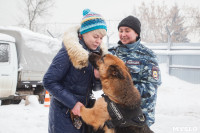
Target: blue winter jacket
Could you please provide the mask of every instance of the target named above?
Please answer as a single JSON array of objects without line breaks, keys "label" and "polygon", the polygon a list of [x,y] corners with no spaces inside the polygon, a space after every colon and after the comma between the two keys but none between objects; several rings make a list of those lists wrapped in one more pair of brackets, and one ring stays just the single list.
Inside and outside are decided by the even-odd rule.
[{"label": "blue winter jacket", "polygon": [[[44,86],[47,91],[52,95],[51,100],[49,114],[49,125],[48,129],[49,133],[81,133],[83,129],[77,130],[73,125],[70,116],[70,111],[78,101],[86,105],[89,99],[89,94],[91,93],[91,89],[93,82],[93,69],[91,65],[88,61],[88,56],[89,52],[87,48],[82,41],[79,40],[78,35],[79,27],[73,27],[66,32],[64,36],[63,45],[62,47],[53,60],[48,70],[44,76],[43,81]],[[101,50],[105,51],[103,47],[106,45],[101,44]]]}]

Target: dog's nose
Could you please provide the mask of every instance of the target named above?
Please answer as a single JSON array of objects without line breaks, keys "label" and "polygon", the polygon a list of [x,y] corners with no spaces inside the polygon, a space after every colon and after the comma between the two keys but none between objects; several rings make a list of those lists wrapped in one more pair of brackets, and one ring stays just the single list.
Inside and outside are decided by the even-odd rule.
[{"label": "dog's nose", "polygon": [[100,55],[102,54],[98,51],[93,51],[92,53],[99,55]]}]

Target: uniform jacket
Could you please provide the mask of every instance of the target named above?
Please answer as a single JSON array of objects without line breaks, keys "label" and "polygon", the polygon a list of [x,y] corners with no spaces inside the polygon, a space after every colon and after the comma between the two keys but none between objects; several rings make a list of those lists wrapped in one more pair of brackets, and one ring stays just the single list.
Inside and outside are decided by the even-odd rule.
[{"label": "uniform jacket", "polygon": [[[43,83],[46,90],[52,95],[51,99],[49,115],[49,133],[81,133],[82,129],[80,130],[75,129],[71,121],[70,117],[69,110],[73,108],[75,104],[79,101],[85,105],[87,104],[91,90],[93,80],[93,69],[91,65],[88,61],[89,52],[90,52],[84,43],[84,41],[79,39],[78,33],[80,26],[74,27],[69,29],[64,35],[62,46],[60,50],[54,58],[43,79]],[[103,43],[99,47],[106,53],[106,48]]]},{"label": "uniform jacket", "polygon": [[123,45],[120,41],[117,47],[109,49],[110,52],[123,60],[126,64],[130,71],[133,80],[136,87],[139,91],[141,95],[142,99],[141,107],[142,107],[143,112],[146,116],[147,120],[147,123],[149,126],[153,124],[155,119],[154,116],[155,112],[155,108],[157,93],[157,89],[158,87],[161,83],[161,78],[160,71],[157,60],[156,56],[153,51],[141,44],[139,39],[137,42],[130,44]]}]

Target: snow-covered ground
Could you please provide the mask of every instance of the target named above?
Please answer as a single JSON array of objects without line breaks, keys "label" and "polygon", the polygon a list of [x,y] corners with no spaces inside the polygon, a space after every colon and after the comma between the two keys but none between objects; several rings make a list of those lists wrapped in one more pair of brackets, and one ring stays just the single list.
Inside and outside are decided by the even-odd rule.
[{"label": "snow-covered ground", "polygon": [[[171,76],[167,75],[165,70],[165,65],[160,65],[162,73],[162,80],[163,84],[159,87],[158,92],[157,104],[156,109],[156,123],[150,128],[156,133],[200,133],[200,91],[199,85],[196,85],[188,83]],[[36,97],[30,97],[30,104],[25,107],[25,101],[23,101],[18,105],[10,105],[0,106],[0,133],[48,133],[48,108],[43,106],[38,103]],[[94,93],[96,97],[99,97],[101,92]]]},{"label": "snow-covered ground", "polygon": [[200,96],[199,98],[200,90],[199,85],[196,85],[185,82],[175,77],[167,75],[165,72],[166,72],[165,65],[160,65],[161,67],[162,75],[162,79],[163,83],[160,87],[158,91],[157,103],[156,110],[156,123],[152,126],[152,130],[153,130],[157,133],[185,133],[189,132],[196,133],[200,133]]}]

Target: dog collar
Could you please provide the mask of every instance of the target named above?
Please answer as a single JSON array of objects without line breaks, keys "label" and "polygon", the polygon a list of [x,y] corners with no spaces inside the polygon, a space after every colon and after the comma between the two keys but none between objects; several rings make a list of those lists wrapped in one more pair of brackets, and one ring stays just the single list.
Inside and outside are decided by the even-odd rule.
[{"label": "dog collar", "polygon": [[105,123],[105,125],[109,128],[122,127],[135,126],[142,127],[146,124],[146,120],[145,116],[142,112],[141,107],[133,108],[132,108],[118,104],[109,99],[109,97],[104,94],[101,96],[104,97],[104,98],[107,103],[107,109],[111,118],[111,120],[107,120]]}]

